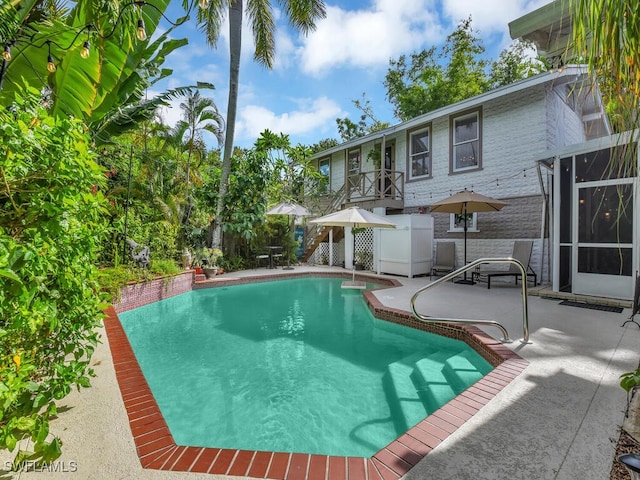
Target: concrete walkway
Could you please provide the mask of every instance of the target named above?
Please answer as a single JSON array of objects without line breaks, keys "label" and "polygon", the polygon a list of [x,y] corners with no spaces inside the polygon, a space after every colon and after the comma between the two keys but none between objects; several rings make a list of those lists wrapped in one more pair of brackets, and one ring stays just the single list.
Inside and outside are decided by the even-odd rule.
[{"label": "concrete walkway", "polygon": [[[505,325],[514,341],[508,346],[531,363],[525,371],[466,423],[428,455],[406,475],[407,479],[581,479],[608,480],[627,395],[619,386],[619,374],[636,368],[640,357],[640,328],[633,324],[619,327],[630,314],[628,309],[620,314],[559,305],[557,300],[529,297],[530,343],[525,345],[517,340],[522,337],[522,302],[519,288],[494,282],[489,291],[485,284],[465,285],[446,283],[420,297],[417,304],[418,311],[434,316],[496,320]],[[52,432],[63,439],[63,455],[49,471],[16,474],[5,470],[13,456],[7,452],[0,452],[0,479],[24,478],[87,479],[239,479],[234,477],[148,470],[141,469],[116,381],[107,340],[103,335],[103,342],[96,351],[93,362],[96,373],[92,388],[73,393],[63,400],[60,416],[51,425]],[[409,300],[415,291],[429,282],[428,278],[392,277],[401,282],[403,286],[376,291],[376,297],[387,306],[409,311]],[[263,269],[225,275],[272,274],[283,271]],[[326,270],[330,267],[296,267],[296,271]],[[497,328],[482,328],[497,339],[501,336]]]}]

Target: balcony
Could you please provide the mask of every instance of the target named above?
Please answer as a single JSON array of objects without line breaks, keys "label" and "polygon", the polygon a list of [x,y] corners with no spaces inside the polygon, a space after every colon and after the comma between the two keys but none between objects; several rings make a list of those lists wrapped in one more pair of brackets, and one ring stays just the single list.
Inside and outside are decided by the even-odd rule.
[{"label": "balcony", "polygon": [[379,207],[399,209],[404,207],[404,172],[385,170],[374,170],[376,171],[364,172],[348,176],[344,202],[346,206],[357,205],[363,208],[370,208]]}]

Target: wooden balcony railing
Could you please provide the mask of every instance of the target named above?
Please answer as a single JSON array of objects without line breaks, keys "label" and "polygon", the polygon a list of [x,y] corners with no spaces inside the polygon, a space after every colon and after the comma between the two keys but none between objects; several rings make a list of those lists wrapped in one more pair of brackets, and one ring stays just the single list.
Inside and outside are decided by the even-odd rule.
[{"label": "wooden balcony railing", "polygon": [[389,200],[404,201],[404,172],[385,170],[374,170],[376,171],[364,172],[349,176],[347,182],[346,197],[346,201],[350,203],[378,200]]}]

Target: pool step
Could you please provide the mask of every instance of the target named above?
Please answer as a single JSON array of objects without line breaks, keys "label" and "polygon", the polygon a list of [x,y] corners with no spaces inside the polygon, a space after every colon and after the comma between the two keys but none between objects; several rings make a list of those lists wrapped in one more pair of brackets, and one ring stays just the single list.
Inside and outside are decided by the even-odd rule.
[{"label": "pool step", "polygon": [[447,359],[444,365],[443,372],[453,386],[457,393],[461,392],[482,378],[487,373],[492,369],[487,363],[486,367],[478,362],[473,361],[473,356],[463,352]]},{"label": "pool step", "polygon": [[452,355],[450,351],[443,351],[439,350],[430,354],[420,353],[411,355],[388,365],[383,378],[383,382],[392,414],[396,421],[396,427],[399,433],[405,431],[452,399],[458,394],[474,383],[491,370],[491,366],[482,359],[478,359],[472,352],[461,352]]},{"label": "pool step", "polygon": [[420,395],[429,414],[456,396],[457,392],[451,384],[444,372],[445,363],[451,356],[450,352],[444,352],[440,351],[433,354],[416,362],[412,377],[414,382],[418,387]]},{"label": "pool step", "polygon": [[383,382],[392,416],[395,420],[396,428],[398,432],[403,432],[407,430],[427,415],[424,404],[411,377],[413,371],[415,367],[415,362],[425,355],[422,353],[415,354],[388,365],[385,373],[383,377]]}]

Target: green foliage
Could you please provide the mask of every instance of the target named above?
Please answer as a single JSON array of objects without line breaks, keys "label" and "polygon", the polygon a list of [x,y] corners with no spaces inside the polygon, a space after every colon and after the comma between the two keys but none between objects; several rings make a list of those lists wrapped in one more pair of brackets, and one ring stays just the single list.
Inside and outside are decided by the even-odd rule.
[{"label": "green foliage", "polygon": [[[210,1],[205,8],[198,10],[198,19],[210,46],[216,47],[224,20],[228,16],[230,64],[229,88],[224,146],[215,214],[215,220],[212,231],[212,246],[220,247],[223,230],[226,230],[225,221],[230,217],[222,212],[228,204],[227,195],[233,168],[232,164],[239,83],[242,29],[244,11],[242,2]],[[254,59],[268,68],[272,67],[275,56],[275,25],[272,2],[268,0],[263,2],[251,0],[247,3],[246,12],[253,34],[255,50]],[[291,26],[304,34],[315,29],[315,21],[326,16],[324,0],[285,0],[279,3]]]},{"label": "green foliage", "polygon": [[99,286],[99,289],[107,295],[113,303],[119,299],[120,289],[129,284],[147,282],[159,277],[163,277],[177,275],[183,271],[173,260],[152,260],[149,269],[139,268],[133,266],[121,265],[114,267],[104,268],[99,270],[96,275],[96,282]]},{"label": "green foliage", "polygon": [[549,70],[546,60],[540,56],[532,57],[531,53],[535,48],[532,42],[521,40],[515,42],[499,54],[499,59],[491,64],[490,81],[491,88],[498,88]]},{"label": "green foliage", "polygon": [[339,143],[338,140],[330,138],[325,138],[314,144],[310,148],[313,154],[327,150],[340,144]]},{"label": "green foliage", "polygon": [[[565,54],[566,62],[573,59],[588,65],[589,72],[596,76],[604,97],[607,112],[614,132],[618,133],[637,130],[640,126],[640,77],[638,70],[640,63],[640,15],[638,15],[637,2],[630,0],[570,0],[568,4],[567,15],[572,15],[572,34]],[[637,159],[636,155],[627,155],[623,164],[624,176],[636,176]]]},{"label": "green foliage", "polygon": [[[140,41],[135,38],[135,26],[140,14],[133,2],[96,2],[92,0],[77,1],[69,8],[55,10],[55,1],[43,7],[42,2],[22,1],[19,9],[2,9],[4,16],[9,17],[13,25],[11,34],[0,38],[13,39],[12,60],[8,62],[0,96],[0,105],[11,105],[15,94],[30,85],[40,90],[46,87],[50,92],[47,98],[52,114],[57,117],[70,115],[84,119],[89,126],[96,144],[106,143],[110,138],[136,126],[142,120],[152,118],[160,105],[166,105],[170,99],[196,87],[183,87],[165,93],[149,100],[145,98],[145,90],[170,74],[171,70],[161,68],[168,54],[187,44],[187,40],[172,38],[174,26],[149,40]],[[152,7],[143,8],[146,32],[151,38],[170,0],[157,0]],[[47,54],[49,50],[57,68],[53,73],[47,71]],[[80,54],[86,39],[90,44],[90,56],[84,59]],[[85,25],[93,26],[85,34]]]},{"label": "green foliage", "polygon": [[219,266],[223,268],[225,272],[229,272],[241,270],[247,268],[248,263],[247,259],[246,259],[238,255],[229,257],[225,257],[219,262]]},{"label": "green foliage", "polygon": [[225,208],[223,212],[224,232],[239,237],[248,243],[256,234],[254,226],[263,222],[266,203],[266,188],[268,179],[264,154],[253,149],[244,151],[237,150],[232,160],[232,175],[230,176],[228,189],[225,199]]},{"label": "green foliage", "polygon": [[370,103],[370,100],[366,98],[365,93],[362,93],[362,100],[358,99],[352,101],[353,105],[362,113],[357,124],[352,121],[347,117],[343,118],[337,118],[336,121],[338,131],[343,142],[385,129],[390,126],[388,122],[382,122],[376,118]]},{"label": "green foliage", "polygon": [[73,387],[89,387],[92,374],[89,361],[98,340],[96,329],[100,324],[103,308],[95,278],[95,266],[105,219],[104,199],[98,190],[105,178],[102,170],[93,160],[89,140],[81,123],[69,118],[52,118],[34,101],[17,98],[17,108],[10,112],[0,111],[0,177],[0,345],[0,447],[13,451],[21,439],[30,439],[34,446],[33,452],[20,452],[16,460],[50,461],[59,456],[62,442],[49,436],[49,420],[56,412],[56,402],[66,396]]},{"label": "green foliage", "polygon": [[489,70],[490,62],[483,57],[485,50],[481,40],[473,30],[470,17],[460,23],[455,31],[451,33],[440,51],[434,47],[408,56],[402,55],[396,60],[392,59],[384,83],[387,90],[387,98],[394,107],[394,114],[403,121],[474,96],[542,71],[544,67],[540,62],[529,60],[525,46],[521,46],[517,43],[500,54],[500,59],[492,64]]},{"label": "green foliage", "polygon": [[626,392],[630,392],[634,387],[640,387],[640,367],[633,371],[624,373],[620,377],[620,385]]}]

